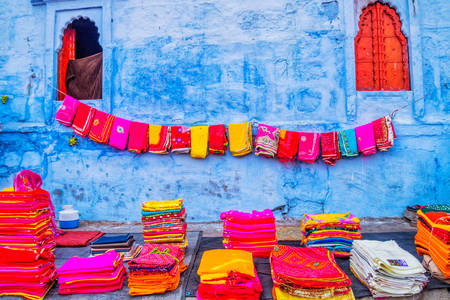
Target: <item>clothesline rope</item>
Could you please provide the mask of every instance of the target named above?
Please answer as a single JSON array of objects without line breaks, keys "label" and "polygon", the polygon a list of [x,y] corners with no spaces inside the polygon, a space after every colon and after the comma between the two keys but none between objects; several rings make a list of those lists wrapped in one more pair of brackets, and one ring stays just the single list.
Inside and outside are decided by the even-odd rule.
[{"label": "clothesline rope", "polygon": [[[405,105],[393,110],[392,112],[383,116],[391,116],[391,117],[393,120],[397,112],[404,109],[408,107],[412,104],[416,104],[415,103],[424,99],[432,93],[430,92],[429,92],[422,97],[407,103]],[[49,86],[58,92],[59,92],[66,96],[70,96],[68,94],[62,91],[55,87],[50,83],[48,83]],[[256,128],[259,124],[259,121],[258,121],[254,119],[251,120],[252,126],[256,125]]]}]

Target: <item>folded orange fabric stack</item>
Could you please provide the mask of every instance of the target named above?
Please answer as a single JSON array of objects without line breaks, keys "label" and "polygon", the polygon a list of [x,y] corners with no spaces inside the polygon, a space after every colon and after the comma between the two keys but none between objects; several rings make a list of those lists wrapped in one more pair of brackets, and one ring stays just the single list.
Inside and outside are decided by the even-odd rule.
[{"label": "folded orange fabric stack", "polygon": [[417,225],[418,231],[415,237],[415,241],[416,249],[419,255],[429,255],[442,273],[446,278],[450,278],[450,205],[430,205],[421,208],[418,212],[418,220]]},{"label": "folded orange fabric stack", "polygon": [[129,290],[129,294],[134,296],[139,295],[144,295],[164,293],[168,291],[174,290],[178,287],[180,280],[180,273],[186,270],[187,266],[183,264],[184,254],[184,250],[179,247],[167,244],[145,244],[139,256],[129,262],[129,278],[128,282]]}]

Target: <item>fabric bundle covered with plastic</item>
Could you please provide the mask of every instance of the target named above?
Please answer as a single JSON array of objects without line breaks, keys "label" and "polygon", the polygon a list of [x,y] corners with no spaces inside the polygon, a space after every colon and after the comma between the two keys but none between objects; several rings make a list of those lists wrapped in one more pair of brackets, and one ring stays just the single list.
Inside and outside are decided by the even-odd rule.
[{"label": "fabric bundle covered with plastic", "polygon": [[420,255],[429,255],[433,261],[445,278],[450,278],[450,205],[430,205],[421,208],[418,212],[418,220],[417,225],[418,231],[415,237],[415,242],[417,253]]},{"label": "fabric bundle covered with plastic", "polygon": [[321,155],[323,160],[327,165],[334,166],[336,163],[341,157],[339,146],[339,143],[338,132],[329,132],[325,133],[321,133],[321,143],[322,153]]},{"label": "fabric bundle covered with plastic", "polygon": [[350,268],[353,273],[362,283],[368,287],[374,298],[389,297],[402,297],[411,296],[420,293],[427,283],[426,271],[417,259],[408,252],[398,246],[399,245],[394,241],[359,240],[354,242],[350,260]]},{"label": "fabric bundle covered with plastic", "polygon": [[393,147],[396,136],[392,120],[392,117],[389,115],[378,119],[372,122],[375,140],[376,145],[379,151],[387,151]]},{"label": "fabric bundle covered with plastic", "polygon": [[343,214],[323,214],[311,215],[305,214],[302,219],[301,226],[302,233],[303,235],[302,244],[308,247],[321,247],[326,248],[332,252],[335,257],[349,257],[353,241],[357,239],[361,239],[360,226],[360,221],[357,217],[350,213]]},{"label": "fabric bundle covered with plastic", "polygon": [[225,248],[230,249],[236,249],[245,250],[251,252],[254,257],[269,257],[270,252],[277,243],[277,239],[275,222],[275,218],[272,211],[267,209],[260,212],[258,211],[253,211],[252,213],[248,213],[231,210],[226,212],[221,213],[220,217],[223,222],[223,243]]},{"label": "fabric bundle covered with plastic", "polygon": [[244,123],[228,124],[229,141],[230,151],[233,156],[243,156],[248,154],[253,151],[252,130],[251,122]]},{"label": "fabric bundle covered with plastic", "polygon": [[57,291],[61,294],[102,293],[121,289],[126,275],[126,269],[123,263],[123,255],[112,250],[101,255],[86,258],[72,257],[63,264],[57,271],[58,275],[59,291]]},{"label": "fabric bundle covered with plastic", "polygon": [[105,235],[101,237],[90,243],[91,251],[91,255],[94,256],[99,255],[111,250],[124,254],[124,261],[126,262],[132,259],[138,255],[142,248],[142,246],[138,245],[135,241],[133,235],[129,234],[120,234],[118,235]]},{"label": "fabric bundle covered with plastic", "polygon": [[258,125],[258,129],[255,141],[255,155],[260,156],[272,158],[276,156],[278,149],[280,131],[281,130],[275,127],[263,124]]},{"label": "fabric bundle covered with plastic", "polygon": [[197,273],[200,277],[200,282],[197,293],[197,299],[202,300],[248,299],[249,300],[259,300],[262,292],[262,287],[258,277],[256,271],[253,261],[252,253],[243,250],[221,249],[204,251]]},{"label": "fabric bundle covered with plastic", "polygon": [[184,250],[176,246],[165,244],[145,244],[139,256],[128,263],[129,271],[129,277],[128,282],[129,290],[129,294],[134,296],[139,295],[159,294],[174,290],[178,287],[180,280],[180,274],[186,270],[187,266],[183,264],[184,256]]},{"label": "fabric bundle covered with plastic", "polygon": [[189,127],[183,126],[172,126],[171,129],[171,149],[172,153],[182,154],[189,153],[191,148],[191,132]]},{"label": "fabric bundle covered with plastic", "polygon": [[42,299],[53,284],[56,277],[56,269],[54,263],[55,235],[57,231],[53,206],[48,192],[40,188],[42,181],[40,176],[30,171],[26,170],[16,174],[14,181],[14,191],[0,191],[0,296],[10,295],[23,297],[27,299]]},{"label": "fabric bundle covered with plastic", "polygon": [[171,141],[170,126],[154,125],[149,125],[149,152],[156,154],[168,154],[170,149]]},{"label": "fabric bundle covered with plastic", "polygon": [[278,148],[277,157],[281,162],[285,162],[294,161],[298,151],[300,133],[292,131],[280,130],[280,138]]},{"label": "fabric bundle covered with plastic", "polygon": [[187,247],[187,242],[186,235],[187,225],[185,222],[186,214],[182,199],[177,199],[175,200],[153,201],[147,201],[142,204],[142,217],[144,241],[147,243],[160,243],[176,245],[183,248]]},{"label": "fabric bundle covered with plastic", "polygon": [[219,125],[211,125],[209,128],[209,153],[212,154],[224,155],[227,149],[228,144],[228,140],[227,138],[225,125],[221,124]]},{"label": "fabric bundle covered with plastic", "polygon": [[293,247],[282,245],[277,245],[270,254],[270,261],[271,273],[274,286],[272,291],[274,300],[317,299],[331,299],[335,300],[354,299],[353,293],[351,289],[351,282],[349,278],[337,265],[331,252],[323,248],[311,248]]}]

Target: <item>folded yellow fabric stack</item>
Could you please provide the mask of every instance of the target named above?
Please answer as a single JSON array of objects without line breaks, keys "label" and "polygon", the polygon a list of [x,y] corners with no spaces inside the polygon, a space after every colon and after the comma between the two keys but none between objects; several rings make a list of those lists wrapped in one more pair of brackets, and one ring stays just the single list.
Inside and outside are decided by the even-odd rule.
[{"label": "folded yellow fabric stack", "polygon": [[231,124],[228,125],[230,151],[233,156],[242,156],[250,153],[253,151],[252,136],[252,129],[251,122]]},{"label": "folded yellow fabric stack", "polygon": [[207,126],[194,126],[192,127],[191,128],[191,151],[190,153],[191,157],[195,158],[199,158],[203,159],[207,157],[208,151],[208,145],[209,127]]}]

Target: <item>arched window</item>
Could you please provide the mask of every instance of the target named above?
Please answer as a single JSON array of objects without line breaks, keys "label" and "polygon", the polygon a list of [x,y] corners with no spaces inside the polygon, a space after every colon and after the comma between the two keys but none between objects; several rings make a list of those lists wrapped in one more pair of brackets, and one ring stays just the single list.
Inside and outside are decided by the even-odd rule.
[{"label": "arched window", "polygon": [[[94,23],[88,19],[79,18],[68,24],[65,30],[62,39],[62,46],[58,53],[58,86],[59,90],[72,96],[79,99],[101,99],[102,81],[102,48],[99,42],[99,35],[98,30]],[[58,93],[58,100],[64,99],[64,93]]]},{"label": "arched window", "polygon": [[391,91],[410,90],[410,83],[407,39],[401,31],[401,22],[399,17],[395,10],[388,5],[377,2],[366,7],[361,14],[359,24],[359,31],[355,39],[356,88],[358,91],[369,91],[386,90]]}]

